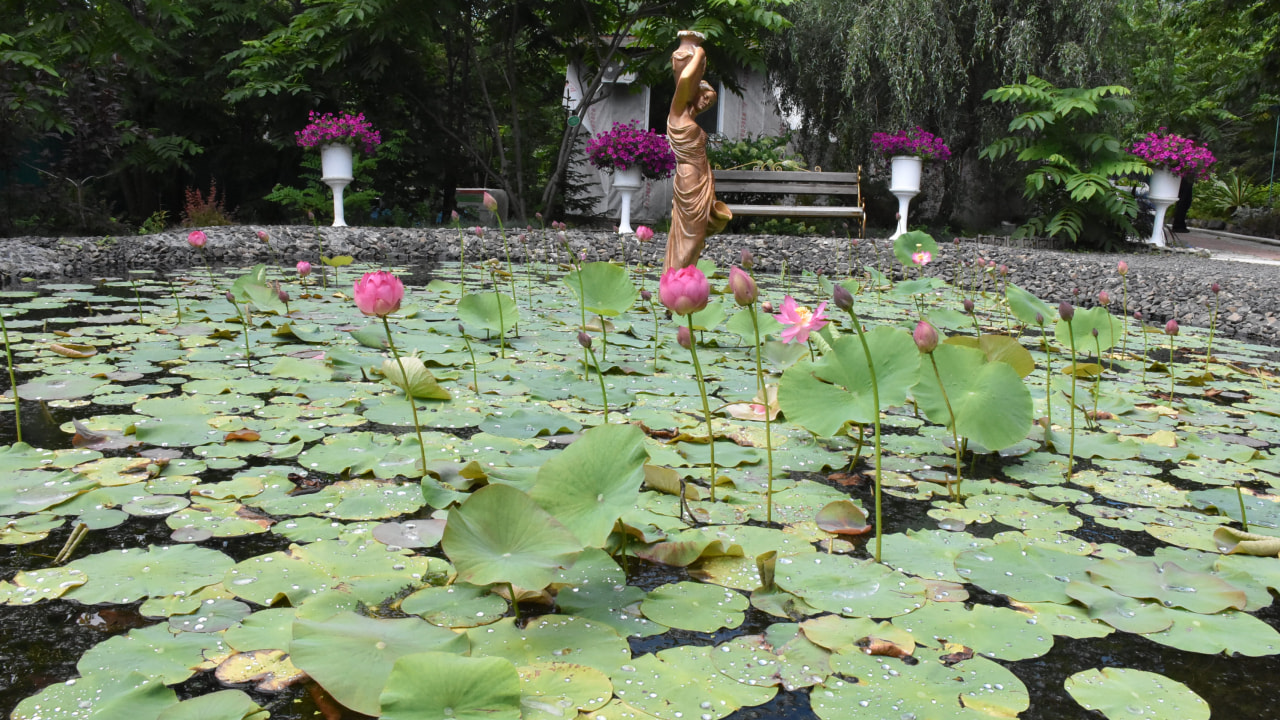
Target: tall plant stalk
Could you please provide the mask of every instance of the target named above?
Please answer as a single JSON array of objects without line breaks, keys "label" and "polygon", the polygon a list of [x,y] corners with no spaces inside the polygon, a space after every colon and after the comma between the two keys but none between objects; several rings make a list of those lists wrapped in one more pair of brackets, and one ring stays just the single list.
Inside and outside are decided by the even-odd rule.
[{"label": "tall plant stalk", "polygon": [[22,429],[20,413],[20,400],[17,392],[16,377],[10,340],[7,331],[7,326],[4,320],[4,312],[0,309],[0,331],[3,335],[11,393],[13,401],[15,418],[16,441],[22,443]]},{"label": "tall plant stalk", "polygon": [[768,392],[763,373],[761,340],[755,303],[748,306],[753,325],[755,340],[755,356],[757,376],[757,384],[763,401],[765,421],[767,457],[767,485],[766,516],[767,522],[772,523],[772,502],[774,471],[771,436],[771,410]]},{"label": "tall plant stalk", "polygon": [[412,391],[410,381],[393,338],[386,315],[381,316],[387,337],[388,345],[399,368],[402,380],[404,384],[403,388],[410,405],[416,434],[419,441],[423,472],[425,477],[428,468],[425,452],[425,444],[422,434],[415,401]]},{"label": "tall plant stalk", "polygon": [[929,351],[928,355],[934,370],[945,405],[948,411],[953,438],[953,443],[955,451],[955,466],[956,479],[954,487],[953,498],[956,503],[961,502],[961,484],[962,480],[961,445],[959,441],[955,416],[933,352]]},{"label": "tall plant stalk", "polygon": [[1073,475],[1074,463],[1074,449],[1076,429],[1076,424],[1075,420],[1077,399],[1077,356],[1074,338],[1074,333],[1071,327],[1071,320],[1067,319],[1068,333],[1071,357],[1070,438],[1069,445],[1068,464],[1066,472],[1066,480],[1070,481]]},{"label": "tall plant stalk", "polygon": [[883,525],[882,506],[882,452],[879,391],[874,363],[860,321],[851,306],[847,311],[860,341],[868,366],[870,376],[873,399],[874,446],[875,450],[874,473],[875,531],[875,549],[874,558],[877,563],[881,562]]},{"label": "tall plant stalk", "polygon": [[1220,296],[1218,290],[1218,286],[1215,282],[1213,286],[1214,298],[1214,306],[1211,315],[1210,330],[1205,353],[1205,374],[1210,372],[1211,353],[1216,325],[1216,318],[1218,313]]},{"label": "tall plant stalk", "polygon": [[706,393],[705,384],[696,349],[697,343],[697,337],[694,333],[692,314],[686,316],[690,335],[689,342],[689,347],[701,398],[707,427],[710,453],[710,498],[713,503],[716,499],[716,488],[717,468],[715,459],[714,436],[712,424],[712,418]]},{"label": "tall plant stalk", "polygon": [[481,395],[478,382],[478,371],[473,347],[463,325],[459,323],[458,328],[463,338],[471,360],[471,367],[473,375],[473,387],[477,396]]},{"label": "tall plant stalk", "polygon": [[1052,427],[1052,387],[1051,380],[1052,376],[1051,353],[1048,344],[1043,315],[1038,312],[1036,318],[1041,331],[1041,345],[1046,357],[1046,405],[1047,421],[1050,428]]}]

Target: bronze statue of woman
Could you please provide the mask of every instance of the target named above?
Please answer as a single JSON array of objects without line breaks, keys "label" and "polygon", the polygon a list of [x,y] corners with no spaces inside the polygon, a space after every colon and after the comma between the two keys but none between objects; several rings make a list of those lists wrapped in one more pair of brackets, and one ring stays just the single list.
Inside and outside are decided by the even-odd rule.
[{"label": "bronze statue of woman", "polygon": [[673,209],[664,269],[681,268],[696,264],[705,245],[706,236],[721,231],[732,215],[727,206],[715,199],[714,181],[706,153],[706,134],[696,122],[696,116],[711,107],[716,102],[716,92],[703,78],[706,67],[706,53],[700,42],[705,38],[701,33],[686,30],[679,33],[681,44],[671,55],[676,84],[667,122],[668,141],[677,159],[674,181]]}]

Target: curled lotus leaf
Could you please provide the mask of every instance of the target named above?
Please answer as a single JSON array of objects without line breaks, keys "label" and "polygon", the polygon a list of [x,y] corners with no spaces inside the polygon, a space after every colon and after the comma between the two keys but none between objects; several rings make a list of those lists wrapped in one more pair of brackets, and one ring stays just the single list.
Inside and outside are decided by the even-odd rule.
[{"label": "curled lotus leaf", "polygon": [[867,522],[867,512],[850,500],[832,501],[820,510],[815,519],[817,526],[827,532],[839,535],[861,535],[870,531],[870,527]]},{"label": "curled lotus leaf", "polygon": [[1098,712],[1109,720],[1209,720],[1211,707],[1206,702],[1183,684],[1155,673],[1128,668],[1105,667],[1078,672],[1067,678],[1064,685],[1069,695],[1087,710]]},{"label": "curled lotus leaf", "polygon": [[1218,527],[1213,532],[1213,541],[1221,552],[1228,555],[1239,554],[1267,557],[1273,557],[1280,556],[1280,537],[1251,533],[1228,527]]},{"label": "curled lotus leaf", "polygon": [[[409,393],[416,399],[447,400],[452,398],[450,392],[439,385],[435,377],[419,358],[403,355],[399,360],[389,358],[382,363],[381,372],[393,385]],[[400,371],[403,364],[404,373]]]}]

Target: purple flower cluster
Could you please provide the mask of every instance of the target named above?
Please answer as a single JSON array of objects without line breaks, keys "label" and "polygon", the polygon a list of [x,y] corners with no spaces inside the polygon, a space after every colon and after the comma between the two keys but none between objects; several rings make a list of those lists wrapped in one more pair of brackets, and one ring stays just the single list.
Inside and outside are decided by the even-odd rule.
[{"label": "purple flower cluster", "polygon": [[1192,140],[1167,132],[1166,128],[1162,127],[1157,131],[1149,133],[1131,146],[1130,152],[1155,167],[1166,170],[1180,177],[1190,175],[1203,180],[1209,174],[1209,166],[1217,160],[1204,144],[1197,146]]},{"label": "purple flower cluster", "polygon": [[341,144],[361,147],[367,153],[371,153],[381,142],[380,133],[372,128],[371,124],[362,113],[354,115],[344,112],[338,117],[331,113],[320,115],[313,111],[309,115],[309,124],[301,131],[295,133],[298,145],[304,147],[314,147],[335,144]]},{"label": "purple flower cluster", "polygon": [[877,132],[872,134],[871,141],[873,146],[887,157],[903,155],[920,157],[927,160],[946,160],[950,158],[951,151],[941,138],[917,126],[913,129],[890,133]]},{"label": "purple flower cluster", "polygon": [[676,159],[664,135],[651,131],[641,131],[634,121],[626,123],[614,123],[611,130],[594,136],[587,142],[586,151],[589,162],[600,170],[624,170],[638,165],[645,177],[652,179],[663,179],[671,176],[676,166]]}]

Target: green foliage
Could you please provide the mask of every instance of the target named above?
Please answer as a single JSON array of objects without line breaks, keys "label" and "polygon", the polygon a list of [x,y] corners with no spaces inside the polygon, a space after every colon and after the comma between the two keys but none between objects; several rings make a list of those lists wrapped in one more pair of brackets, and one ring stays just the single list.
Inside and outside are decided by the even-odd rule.
[{"label": "green foliage", "polygon": [[1216,177],[1207,185],[1198,188],[1193,200],[1192,212],[1196,217],[1227,220],[1239,207],[1261,207],[1266,205],[1269,187],[1265,184],[1254,184],[1236,170]]},{"label": "green foliage", "polygon": [[1040,78],[1030,75],[1026,83],[1003,86],[986,92],[984,98],[994,103],[1013,105],[1022,111],[1008,123],[1009,136],[996,140],[981,151],[980,157],[996,161],[1009,157],[1033,165],[1024,178],[1024,196],[1035,203],[1036,214],[1016,231],[1015,236],[1064,235],[1076,242],[1093,245],[1116,243],[1136,232],[1131,221],[1138,215],[1135,196],[1114,183],[1121,177],[1147,173],[1146,165],[1127,153],[1121,141],[1107,130],[1120,116],[1133,110],[1125,87],[1110,85],[1088,88],[1059,88]]},{"label": "green foliage", "polygon": [[139,228],[138,234],[142,235],[155,234],[163,231],[169,226],[168,216],[168,212],[164,210],[158,210],[153,213],[143,222]]},{"label": "green foliage", "polygon": [[721,134],[709,136],[707,146],[707,156],[712,167],[718,169],[787,170],[806,170],[805,159],[789,147],[790,139],[789,135],[779,136],[750,136],[734,141],[728,139]]}]

